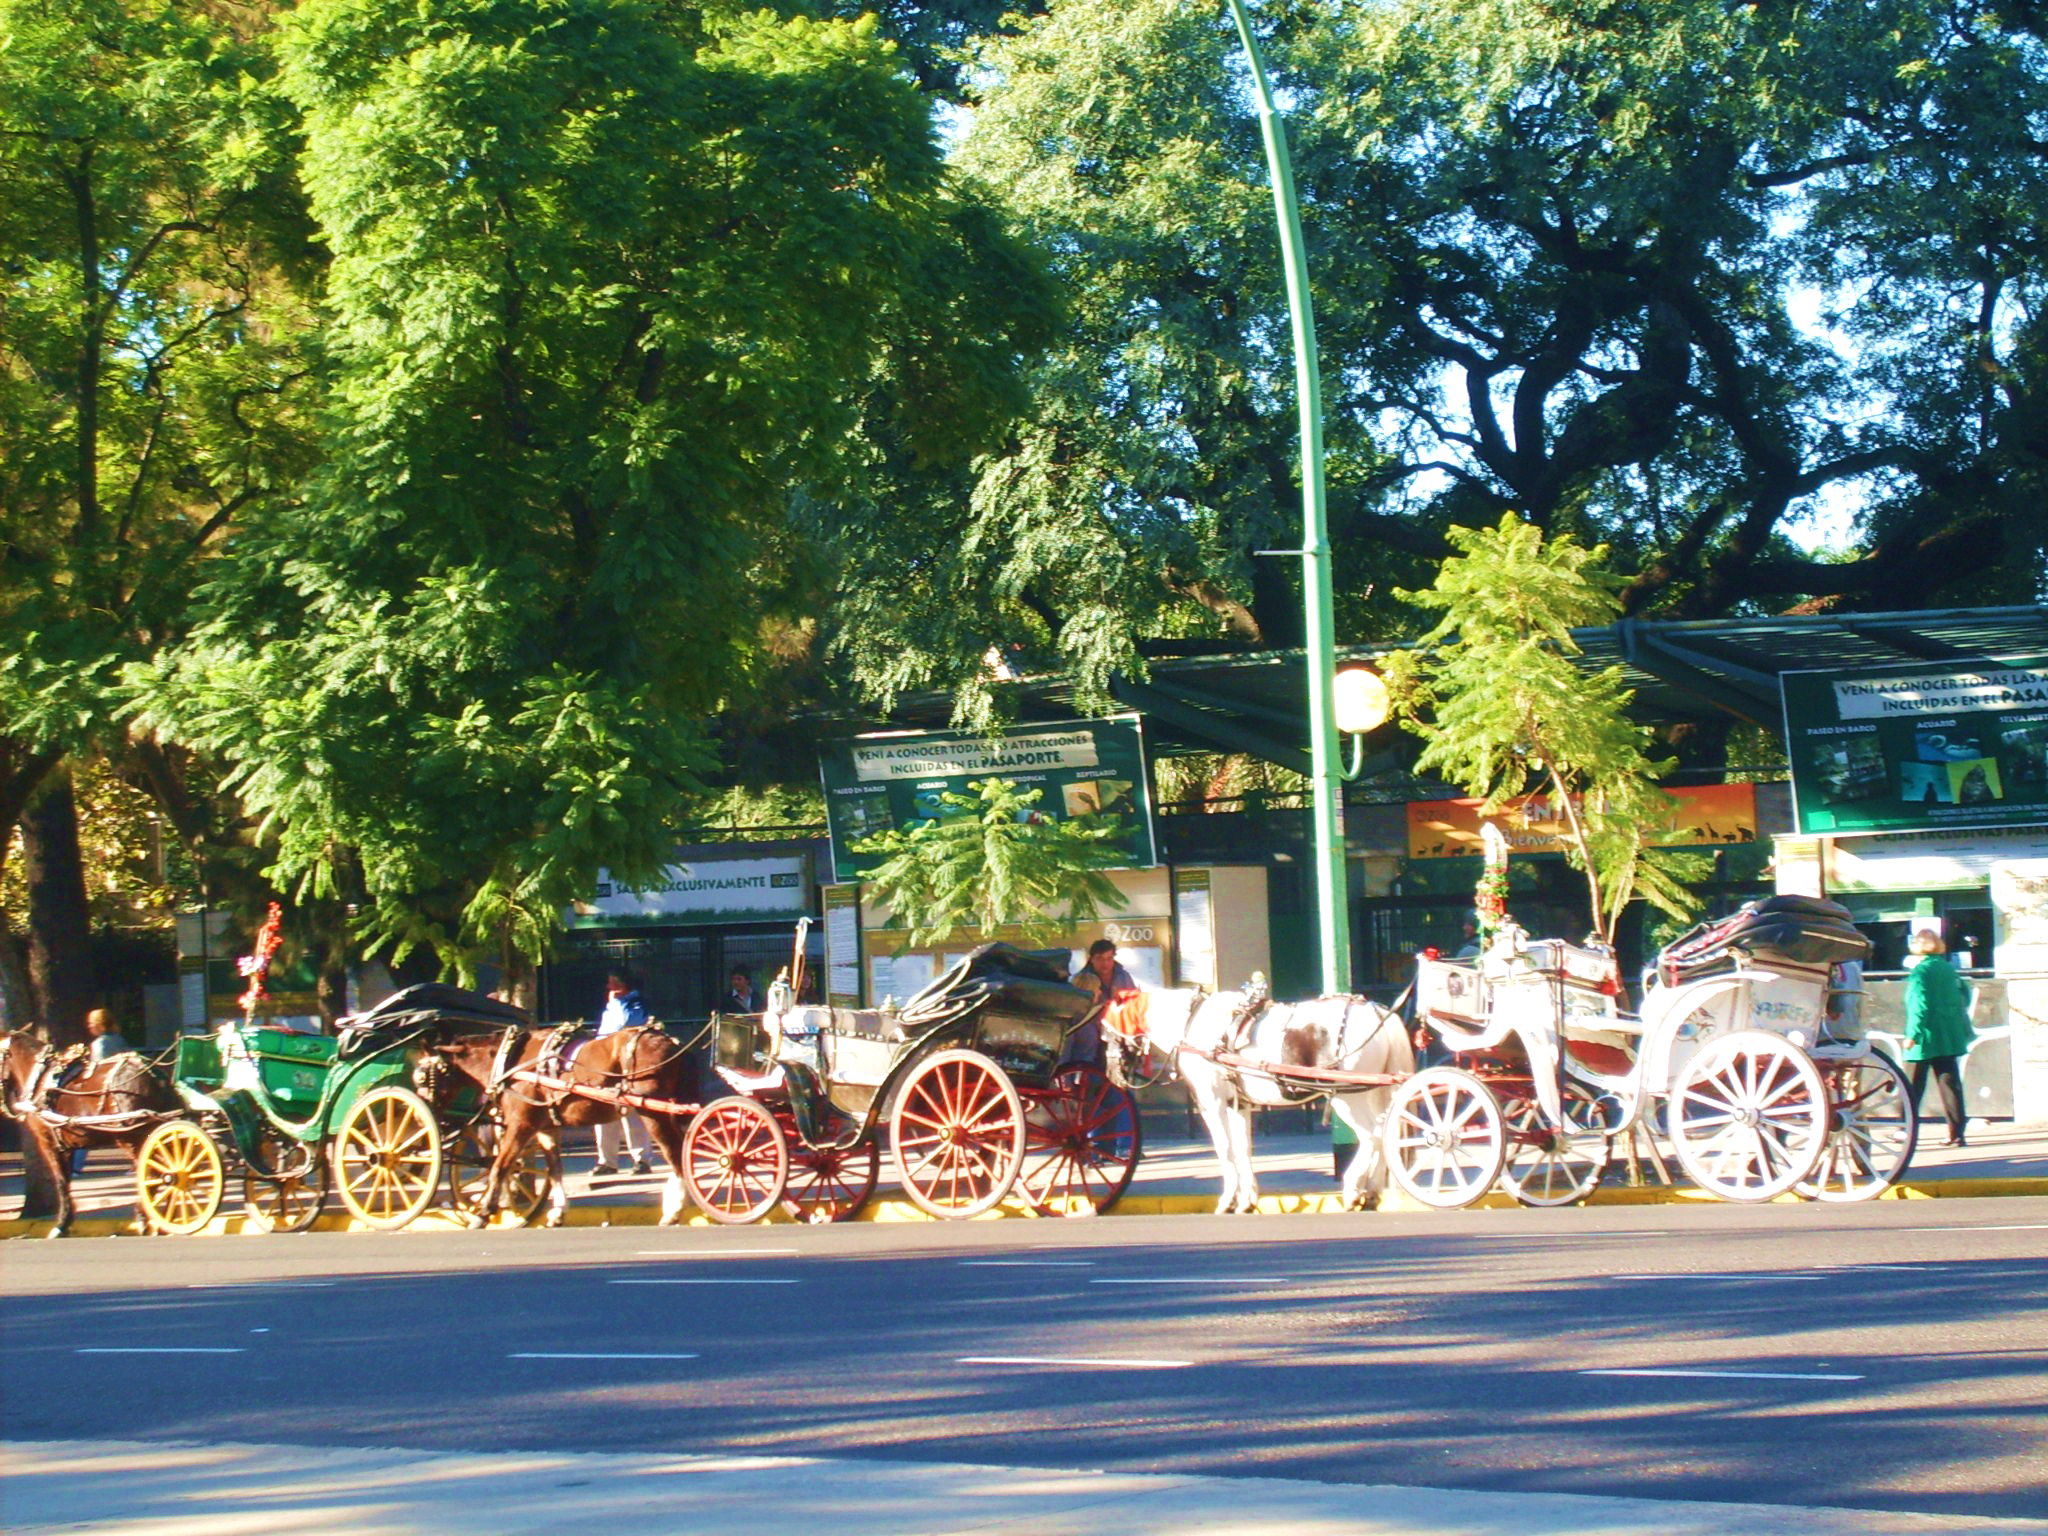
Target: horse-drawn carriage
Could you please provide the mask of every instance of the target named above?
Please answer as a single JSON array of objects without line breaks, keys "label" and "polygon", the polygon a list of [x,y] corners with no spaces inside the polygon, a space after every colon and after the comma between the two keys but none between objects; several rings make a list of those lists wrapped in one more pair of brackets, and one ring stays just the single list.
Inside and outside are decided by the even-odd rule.
[{"label": "horse-drawn carriage", "polygon": [[736,1092],[705,1107],[685,1138],[683,1175],[694,1201],[717,1222],[755,1222],[785,1204],[807,1221],[848,1220],[869,1200],[879,1178],[881,1129],[886,1125],[906,1196],[934,1217],[963,1218],[987,1212],[1018,1188],[1042,1211],[1105,1212],[1126,1190],[1140,1155],[1139,1119],[1132,1096],[1091,1063],[1062,1062],[1070,1038],[1094,1009],[1095,997],[1068,982],[1063,959],[991,943],[971,952],[898,1009],[858,1010],[792,1006],[779,997],[764,1016],[721,1020],[717,1068]]},{"label": "horse-drawn carriage", "polygon": [[1445,1058],[1396,1086],[1385,1141],[1394,1182],[1414,1198],[1439,1208],[1472,1204],[1501,1179],[1524,1204],[1555,1205],[1581,1200],[1597,1185],[1616,1145],[1641,1127],[1665,1132],[1683,1169],[1700,1188],[1727,1201],[1763,1201],[1793,1191],[1821,1200],[1872,1199],[1898,1179],[1915,1149],[1915,1122],[1906,1080],[1897,1065],[1866,1042],[1833,1035],[1835,966],[1867,957],[1870,948],[1843,908],[1825,901],[1775,896],[1692,931],[1662,951],[1637,1018],[1622,1013],[1620,978],[1611,952],[1552,941],[1530,942],[1510,924],[1476,959],[1420,961],[1416,1012]]},{"label": "horse-drawn carriage", "polygon": [[[526,1029],[531,1023],[519,1009],[455,988],[431,984],[405,989],[350,1021],[337,1036],[298,1032],[248,1020],[177,1040],[171,1082],[187,1113],[157,1126],[140,1145],[137,1166],[138,1202],[145,1221],[153,1230],[182,1236],[201,1231],[219,1214],[231,1176],[241,1181],[245,1214],[264,1230],[294,1232],[310,1227],[324,1207],[330,1185],[355,1219],[378,1230],[404,1227],[432,1204],[445,1172],[453,1205],[466,1205],[488,1155],[489,1106],[483,1092],[442,1069],[432,1047],[458,1037]],[[529,1213],[541,1193],[529,1177],[514,1200]]]}]

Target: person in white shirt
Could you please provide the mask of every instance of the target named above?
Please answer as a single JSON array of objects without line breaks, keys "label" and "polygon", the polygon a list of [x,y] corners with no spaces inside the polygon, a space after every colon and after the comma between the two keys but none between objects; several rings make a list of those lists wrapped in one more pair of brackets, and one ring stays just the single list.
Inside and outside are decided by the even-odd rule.
[{"label": "person in white shirt", "polygon": [[[629,1112],[613,1123],[596,1125],[597,1160],[591,1171],[593,1178],[617,1175],[630,1153],[632,1173],[643,1175],[651,1172],[643,1132],[637,1115]],[[621,971],[608,974],[606,986],[607,998],[596,1032],[600,1037],[649,1023],[649,1015],[633,977]]]}]

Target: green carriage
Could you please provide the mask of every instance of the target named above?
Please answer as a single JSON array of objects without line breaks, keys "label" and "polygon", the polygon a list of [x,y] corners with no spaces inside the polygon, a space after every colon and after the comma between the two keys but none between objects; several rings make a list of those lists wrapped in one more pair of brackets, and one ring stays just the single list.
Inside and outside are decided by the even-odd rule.
[{"label": "green carriage", "polygon": [[443,1071],[431,1045],[457,1035],[527,1030],[532,1022],[518,1009],[448,986],[409,987],[346,1025],[338,1036],[299,1032],[259,1023],[233,1022],[178,1040],[172,1079],[188,1115],[160,1126],[141,1145],[137,1163],[138,1202],[146,1224],[158,1231],[185,1236],[202,1231],[220,1211],[232,1177],[241,1182],[245,1212],[254,1224],[267,1231],[304,1231],[319,1217],[331,1188],[356,1221],[388,1231],[407,1225],[432,1204],[445,1173],[456,1205],[488,1159],[488,1107],[481,1094]]}]

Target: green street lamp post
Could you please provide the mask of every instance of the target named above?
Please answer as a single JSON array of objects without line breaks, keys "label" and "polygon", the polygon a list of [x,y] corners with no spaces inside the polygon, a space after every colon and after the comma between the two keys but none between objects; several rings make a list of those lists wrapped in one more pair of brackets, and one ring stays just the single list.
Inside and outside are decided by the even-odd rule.
[{"label": "green street lamp post", "polygon": [[1228,0],[1249,64],[1274,200],[1293,335],[1299,423],[1303,524],[1302,549],[1313,815],[1322,990],[1331,995],[1350,992],[1349,916],[1342,809],[1342,781],[1335,702],[1335,647],[1331,560],[1327,529],[1318,352],[1298,202],[1285,133],[1243,0]]}]

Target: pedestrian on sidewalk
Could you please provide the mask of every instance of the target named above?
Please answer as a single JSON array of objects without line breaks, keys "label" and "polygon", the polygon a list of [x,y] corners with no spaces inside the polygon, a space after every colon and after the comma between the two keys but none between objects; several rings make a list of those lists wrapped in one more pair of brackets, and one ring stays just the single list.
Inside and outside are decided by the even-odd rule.
[{"label": "pedestrian on sidewalk", "polygon": [[1343,1187],[1348,1168],[1359,1151],[1358,1134],[1346,1119],[1335,1111],[1333,1102],[1325,1101],[1329,1125],[1334,1177],[1339,1186]]},{"label": "pedestrian on sidewalk", "polygon": [[[619,1120],[596,1125],[597,1160],[592,1170],[592,1178],[615,1175],[631,1155],[631,1172],[644,1175],[650,1171],[643,1132],[634,1113],[622,1110]],[[650,1023],[635,977],[623,969],[609,973],[606,982],[607,999],[596,1032],[601,1037]]]},{"label": "pedestrian on sidewalk", "polygon": [[737,1015],[751,1015],[759,1012],[750,975],[742,968],[736,966],[731,972],[729,989],[721,1001],[719,1011],[724,1014]]},{"label": "pedestrian on sidewalk", "polygon": [[1931,928],[1913,932],[1907,949],[1914,958],[1905,990],[1905,1058],[1912,1066],[1911,1094],[1917,1112],[1930,1070],[1939,1086],[1951,1147],[1965,1147],[1966,1114],[1959,1065],[1975,1037],[1970,1017],[1970,989],[1946,957],[1944,939]]}]

